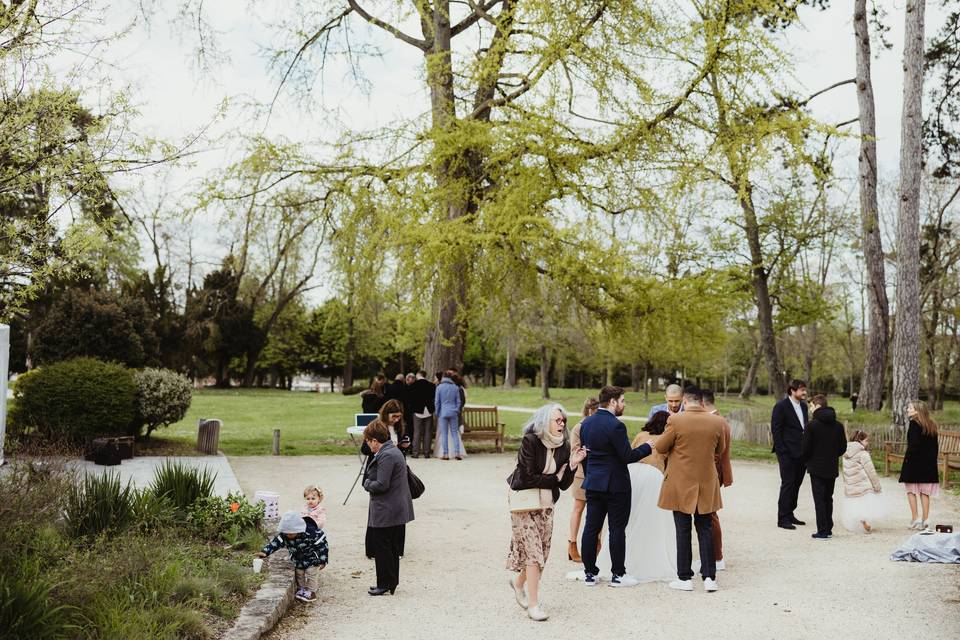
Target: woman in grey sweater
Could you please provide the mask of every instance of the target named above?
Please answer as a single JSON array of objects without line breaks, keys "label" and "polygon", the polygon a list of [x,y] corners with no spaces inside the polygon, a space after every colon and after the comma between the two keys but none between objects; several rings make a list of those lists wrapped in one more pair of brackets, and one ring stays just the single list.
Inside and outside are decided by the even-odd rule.
[{"label": "woman in grey sweater", "polygon": [[399,562],[404,544],[406,523],[414,520],[413,505],[409,487],[406,463],[403,455],[391,440],[388,427],[379,420],[374,420],[365,428],[363,438],[374,455],[366,470],[363,486],[370,495],[366,541],[367,555],[375,559],[377,584],[369,589],[368,594],[376,596],[394,593],[399,581]]}]

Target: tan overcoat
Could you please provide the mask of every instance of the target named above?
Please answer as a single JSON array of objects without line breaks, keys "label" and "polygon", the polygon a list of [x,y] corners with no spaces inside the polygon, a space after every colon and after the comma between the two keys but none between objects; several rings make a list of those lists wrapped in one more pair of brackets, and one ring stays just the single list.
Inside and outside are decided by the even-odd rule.
[{"label": "tan overcoat", "polygon": [[690,406],[682,413],[670,416],[664,433],[657,438],[655,450],[667,455],[666,470],[658,504],[659,508],[692,514],[696,511],[703,515],[721,510],[720,482],[715,460],[726,448],[726,421],[720,416],[710,414],[700,406]]}]

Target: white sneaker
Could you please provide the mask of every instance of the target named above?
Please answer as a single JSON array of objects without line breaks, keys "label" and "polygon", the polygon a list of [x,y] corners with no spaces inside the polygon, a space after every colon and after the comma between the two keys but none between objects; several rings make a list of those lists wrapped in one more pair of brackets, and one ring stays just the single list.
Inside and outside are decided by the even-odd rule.
[{"label": "white sneaker", "polygon": [[542,609],[539,605],[535,605],[537,606],[529,607],[527,610],[529,618],[535,621],[544,621],[548,619],[548,616]]},{"label": "white sneaker", "polygon": [[916,520],[912,521],[909,527],[911,530],[915,530],[922,529],[922,522],[919,520]]},{"label": "white sneaker", "polygon": [[610,582],[609,586],[614,587],[632,587],[638,585],[640,581],[627,574],[621,576],[613,575]]},{"label": "white sneaker", "polygon": [[706,592],[716,592],[718,589],[718,585],[715,579],[709,578],[704,578],[704,588]]},{"label": "white sneaker", "polygon": [[718,571],[725,570],[725,561],[723,560],[717,560],[715,563],[715,569]]},{"label": "white sneaker", "polygon": [[527,595],[526,597],[525,589],[518,589],[515,582],[512,576],[509,580],[510,585],[514,592],[516,600],[520,607],[524,609],[528,609]]},{"label": "white sneaker", "polygon": [[669,588],[682,591],[693,591],[692,580],[682,580],[678,579],[669,583]]}]

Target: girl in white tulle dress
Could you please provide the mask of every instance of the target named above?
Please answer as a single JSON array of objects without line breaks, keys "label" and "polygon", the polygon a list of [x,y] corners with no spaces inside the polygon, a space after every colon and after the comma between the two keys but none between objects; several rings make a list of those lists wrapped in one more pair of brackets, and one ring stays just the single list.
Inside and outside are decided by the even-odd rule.
[{"label": "girl in white tulle dress", "polygon": [[843,525],[848,531],[870,533],[873,529],[873,523],[885,516],[885,505],[880,495],[881,485],[869,452],[869,436],[863,431],[857,430],[853,434],[847,446],[847,450],[842,457],[842,473],[845,497],[842,515]]}]

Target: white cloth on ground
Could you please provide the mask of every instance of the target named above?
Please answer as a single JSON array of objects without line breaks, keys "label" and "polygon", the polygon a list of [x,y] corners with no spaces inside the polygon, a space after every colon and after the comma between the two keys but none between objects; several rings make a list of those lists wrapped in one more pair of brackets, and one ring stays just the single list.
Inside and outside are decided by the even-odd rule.
[{"label": "white cloth on ground", "polygon": [[924,534],[920,533],[914,534],[899,548],[891,556],[891,561],[910,561],[930,563],[941,563],[960,564],[960,532],[948,534],[942,533]]}]

